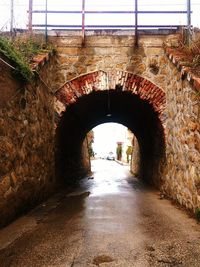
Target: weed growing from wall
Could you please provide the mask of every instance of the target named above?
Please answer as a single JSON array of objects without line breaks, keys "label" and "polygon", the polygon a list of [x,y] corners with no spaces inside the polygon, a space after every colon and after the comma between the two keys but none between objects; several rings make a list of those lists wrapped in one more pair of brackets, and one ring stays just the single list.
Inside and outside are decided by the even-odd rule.
[{"label": "weed growing from wall", "polygon": [[198,221],[199,220],[200,222],[200,208],[196,208],[195,213],[195,215]]},{"label": "weed growing from wall", "polygon": [[14,73],[17,78],[25,82],[30,81],[33,75],[33,74],[28,64],[28,63],[24,57],[21,53],[17,51],[12,42],[8,39],[4,37],[0,37],[0,53],[8,59],[10,64],[15,68]]}]

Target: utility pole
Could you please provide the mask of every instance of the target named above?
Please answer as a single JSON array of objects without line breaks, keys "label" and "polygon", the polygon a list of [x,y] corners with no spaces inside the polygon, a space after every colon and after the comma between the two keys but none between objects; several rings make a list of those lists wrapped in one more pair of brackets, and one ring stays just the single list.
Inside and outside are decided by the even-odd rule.
[{"label": "utility pole", "polygon": [[13,30],[14,16],[14,0],[11,0],[10,4],[11,8],[10,19],[10,30],[11,36],[13,34]]}]

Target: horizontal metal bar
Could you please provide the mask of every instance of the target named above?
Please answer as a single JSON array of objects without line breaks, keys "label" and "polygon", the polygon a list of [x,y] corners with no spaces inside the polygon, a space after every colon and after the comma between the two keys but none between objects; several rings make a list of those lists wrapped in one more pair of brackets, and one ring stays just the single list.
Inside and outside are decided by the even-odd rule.
[{"label": "horizontal metal bar", "polygon": [[[133,28],[134,30],[135,26],[133,25],[85,25],[85,28]],[[46,24],[48,25],[42,24],[34,24],[31,26],[36,27],[45,27],[45,26],[53,28],[82,28],[82,25],[62,25]],[[138,25],[138,28],[163,28],[170,29],[174,28],[183,27],[187,25]]]},{"label": "horizontal metal bar", "polygon": [[[59,10],[57,11],[51,10],[47,10],[47,13],[59,13],[57,14],[61,13],[65,13],[68,14],[66,13],[70,14],[70,13],[74,14],[78,13],[76,14],[82,14],[82,11],[66,11],[62,10],[64,11]],[[33,10],[32,13],[45,13],[45,11],[43,10]]]},{"label": "horizontal metal bar", "polygon": [[[179,11],[139,11],[136,13],[143,14],[187,14],[187,11],[181,10]],[[136,12],[134,11],[85,11],[85,14],[133,14]],[[82,11],[64,11],[59,10],[57,11],[51,10],[47,10],[47,13],[53,13],[60,14],[58,13],[71,14],[82,14]],[[32,13],[45,13],[45,10],[33,10]]]}]

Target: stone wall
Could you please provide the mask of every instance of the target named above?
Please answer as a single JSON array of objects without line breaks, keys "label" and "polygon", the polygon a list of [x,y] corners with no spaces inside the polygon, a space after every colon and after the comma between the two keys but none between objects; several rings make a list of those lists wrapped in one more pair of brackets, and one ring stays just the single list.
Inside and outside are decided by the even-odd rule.
[{"label": "stone wall", "polygon": [[88,151],[89,147],[88,149],[88,138],[87,136],[84,140],[82,147],[82,165],[83,169],[82,173],[85,174],[90,174],[91,170],[91,166],[90,157]]},{"label": "stone wall", "polygon": [[139,145],[136,138],[135,137],[134,142],[132,154],[131,160],[130,169],[132,173],[135,177],[139,177],[140,175],[140,152]]},{"label": "stone wall", "polygon": [[82,41],[81,37],[75,36],[60,37],[50,36],[49,40],[53,45],[57,46],[58,58],[58,70],[55,79],[55,87],[59,88],[68,81],[80,75],[98,70],[102,70],[108,72],[114,70],[122,70],[135,73],[142,76],[152,81],[157,85],[162,85],[163,80],[165,79],[166,73],[165,69],[166,59],[164,55],[163,42],[165,42],[169,45],[177,46],[179,35],[159,36],[140,36],[139,48],[134,48],[134,39],[131,35],[121,36],[95,35],[95,36],[86,36],[86,43],[85,47],[80,46]]},{"label": "stone wall", "polygon": [[53,57],[47,62],[42,64],[41,69],[37,69],[40,73],[41,77],[37,75],[30,84],[23,84],[14,78],[10,67],[0,60],[0,69],[1,73],[0,80],[0,226],[4,225],[18,215],[43,199],[52,191],[55,183],[54,170],[54,122],[53,95],[49,87],[52,83],[55,61]]},{"label": "stone wall", "polygon": [[167,155],[167,166],[163,178],[163,183],[162,190],[168,195],[172,197],[181,204],[194,211],[198,207],[200,207],[200,149],[200,110],[199,91],[192,86],[187,80],[182,77],[180,71],[170,62],[166,67],[169,77],[166,82],[165,86],[167,102],[166,117],[166,139],[167,147],[166,151]]}]

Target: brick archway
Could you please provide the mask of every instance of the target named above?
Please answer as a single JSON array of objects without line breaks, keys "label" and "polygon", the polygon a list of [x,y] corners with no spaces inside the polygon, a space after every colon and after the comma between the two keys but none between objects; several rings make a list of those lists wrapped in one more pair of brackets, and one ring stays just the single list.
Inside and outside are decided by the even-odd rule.
[{"label": "brick archway", "polygon": [[[81,152],[83,141],[88,131],[100,124],[106,122],[115,122],[123,124],[131,130],[137,138],[139,145],[139,164],[137,168],[140,175],[144,179],[157,185],[161,184],[162,168],[164,166],[165,154],[165,137],[163,123],[163,113],[165,106],[165,92],[150,81],[144,78],[129,72],[119,71],[105,72],[100,70],[92,73],[82,75],[64,84],[55,94],[55,110],[57,114],[56,124],[57,156],[57,169],[64,173],[63,177],[70,177],[71,172],[77,176],[77,170],[81,173],[82,159]],[[110,101],[111,112],[108,112],[108,97]]]},{"label": "brick archway", "polygon": [[162,120],[162,113],[165,108],[166,99],[165,96],[165,92],[160,88],[154,84],[150,81],[142,77],[135,74],[124,71],[117,70],[117,71],[106,72],[101,70],[79,76],[65,83],[55,94],[56,99],[55,104],[55,109],[59,116],[65,111],[67,106],[76,102],[78,98],[96,91],[111,90],[131,92],[134,95],[138,95],[140,99],[146,101],[153,106],[155,112],[157,112],[160,119]]}]

